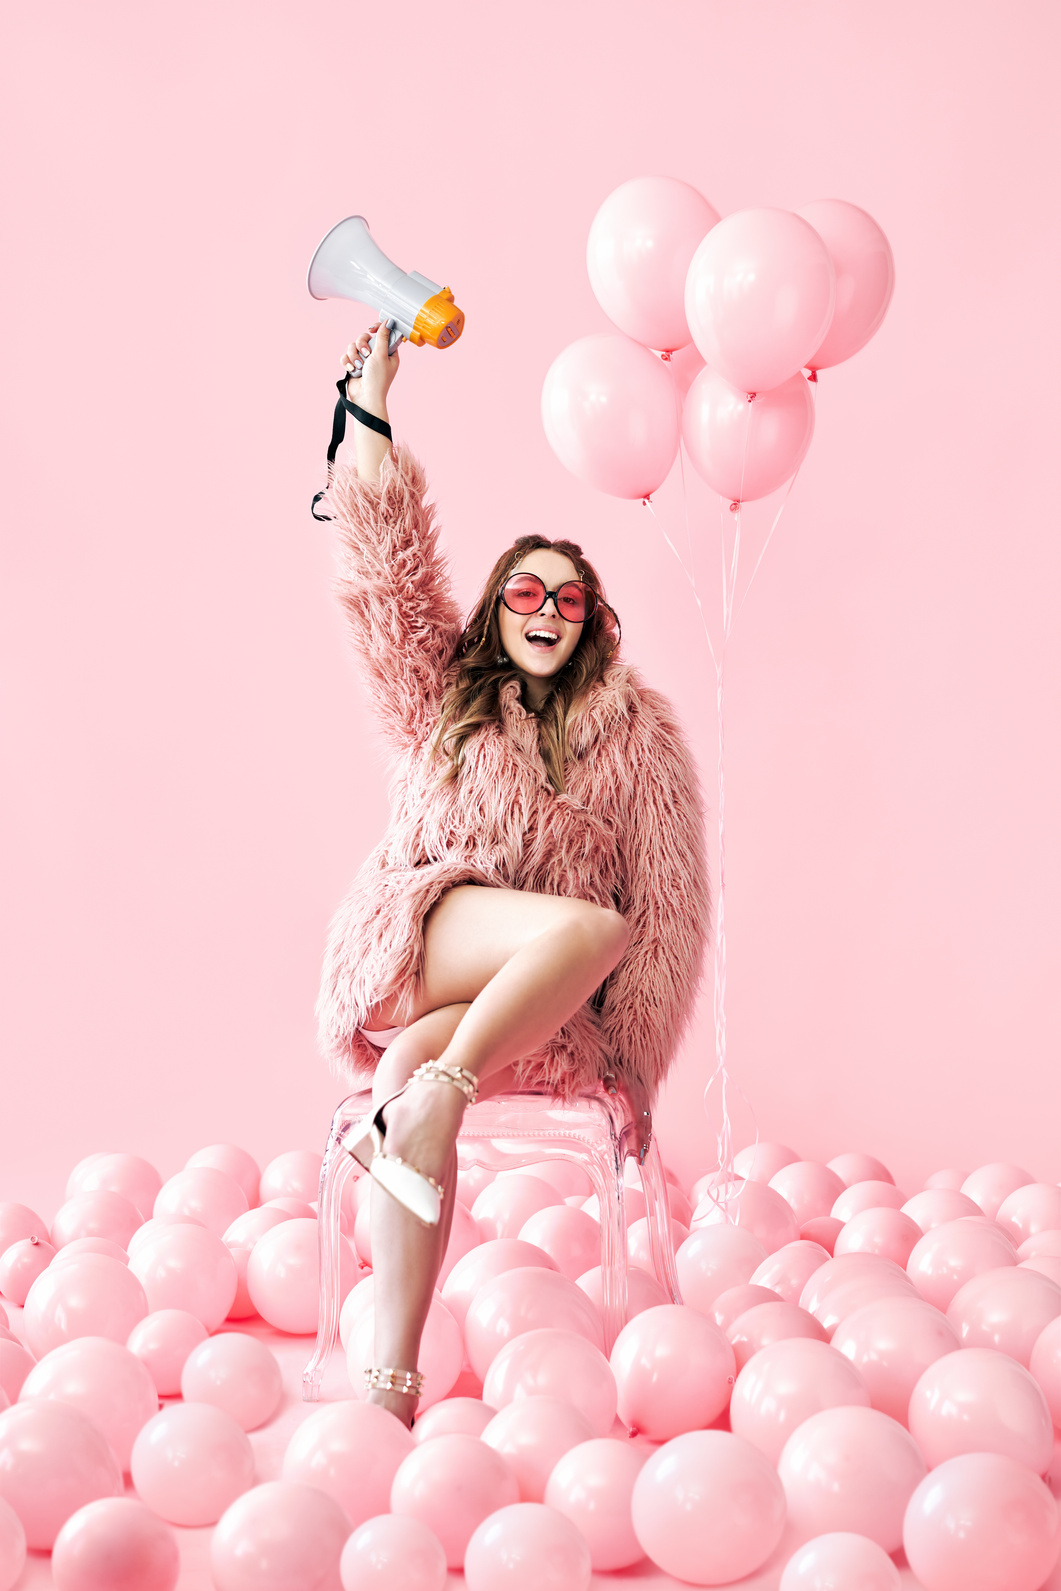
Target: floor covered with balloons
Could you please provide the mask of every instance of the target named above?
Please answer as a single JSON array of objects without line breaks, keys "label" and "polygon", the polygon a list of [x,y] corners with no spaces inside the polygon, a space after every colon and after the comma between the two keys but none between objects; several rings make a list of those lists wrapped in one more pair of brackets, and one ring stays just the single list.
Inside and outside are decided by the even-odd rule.
[{"label": "floor covered with balloons", "polygon": [[341,1337],[316,1404],[300,1396],[317,1323],[317,1154],[292,1150],[261,1168],[231,1144],[204,1148],[168,1180],[134,1153],[97,1153],[77,1164],[51,1222],[15,1201],[0,1206],[0,1591],[57,1586],[66,1591],[416,1591],[580,1591],[612,1585],[724,1585],[762,1591],[1060,1591],[1061,1568],[1061,1189],[1010,1163],[939,1170],[916,1193],[897,1188],[886,1166],[862,1153],[812,1163],[785,1145],[761,1143],[737,1154],[733,1180],[706,1173],[687,1189],[668,1171],[680,1306],[651,1274],[645,1207],[633,1162],[625,1193],[631,1313],[609,1354],[603,1335],[598,1211],[580,1168],[557,1160],[523,1171],[461,1170],[456,1218],[420,1353],[426,1388],[414,1430],[352,1394],[373,1361],[372,1198],[387,1197],[363,1176],[344,1199]]}]

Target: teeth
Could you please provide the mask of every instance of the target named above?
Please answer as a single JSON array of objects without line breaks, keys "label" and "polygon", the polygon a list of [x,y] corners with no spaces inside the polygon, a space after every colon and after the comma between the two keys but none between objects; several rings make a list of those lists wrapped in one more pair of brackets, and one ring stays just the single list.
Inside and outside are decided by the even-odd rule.
[{"label": "teeth", "polygon": [[527,640],[542,639],[553,642],[558,641],[559,637],[555,633],[542,630],[538,630],[527,633]]}]

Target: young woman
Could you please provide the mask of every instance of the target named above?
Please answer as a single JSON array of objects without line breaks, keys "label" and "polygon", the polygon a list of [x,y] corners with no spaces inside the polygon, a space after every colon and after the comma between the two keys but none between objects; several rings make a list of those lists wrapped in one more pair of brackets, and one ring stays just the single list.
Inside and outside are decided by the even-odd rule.
[{"label": "young woman", "polygon": [[651,1103],[689,1018],[702,968],[710,908],[700,795],[689,750],[669,703],[617,658],[619,629],[594,569],[574,543],[524,536],[500,556],[468,621],[462,621],[452,595],[421,470],[407,448],[390,446],[386,399],[400,362],[381,335],[370,353],[369,331],[350,344],[345,363],[364,359],[362,375],[347,382],[348,396],[367,418],[355,421],[356,466],[339,467],[326,499],[340,539],[340,594],[358,658],[397,764],[388,834],[368,857],[330,930],[319,1009],[323,1048],[345,1076],[373,1079],[374,1116],[347,1145],[391,1197],[376,1192],[372,1204],[376,1367],[368,1373],[369,1397],[411,1424],[420,1382],[416,1369],[420,1338],[448,1235],[456,1181],[456,1138],[464,1108],[473,1098],[524,1087],[571,1094],[600,1083],[626,1096],[637,1130],[631,1151],[643,1155],[651,1137]]}]

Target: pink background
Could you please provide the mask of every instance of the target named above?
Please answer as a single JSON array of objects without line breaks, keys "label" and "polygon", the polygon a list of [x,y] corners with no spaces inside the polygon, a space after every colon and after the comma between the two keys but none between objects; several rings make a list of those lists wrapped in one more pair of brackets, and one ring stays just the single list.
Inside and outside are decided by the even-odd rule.
[{"label": "pink background", "polygon": [[[585,276],[585,236],[599,202],[628,176],[666,172],[694,183],[722,211],[843,196],[870,210],[893,241],[899,280],[887,322],[867,350],[820,382],[816,439],[733,640],[729,678],[730,1062],[763,1134],[821,1158],[855,1146],[880,1154],[911,1189],[935,1166],[1015,1157],[1039,1177],[1058,1178],[1058,569],[1056,499],[1058,211],[1052,197],[1058,13],[1051,4],[654,1],[653,5],[365,6],[191,0],[177,9],[63,1],[8,16],[2,138],[8,153],[3,351],[4,978],[0,1195],[54,1208],[71,1162],[93,1148],[135,1148],[170,1173],[199,1143],[236,1138],[260,1157],[322,1141],[339,1087],[316,1058],[312,1012],[326,920],[385,819],[384,772],[329,590],[330,536],[307,512],[321,475],[339,354],[364,312],[307,297],[303,271],[320,234],[358,210],[396,261],[451,283],[469,320],[452,352],[403,350],[395,427],[427,464],[463,602],[512,535],[532,529],[578,537],[605,575],[633,661],[680,706],[714,796],[714,689],[693,603],[648,512],[581,487],[549,452],[538,416],[543,373],[568,341],[607,326]],[[699,1102],[712,1054],[709,993],[658,1114],[665,1151],[687,1176],[708,1162],[710,1137]],[[690,522],[711,607],[718,503],[693,485]],[[655,504],[672,538],[685,538],[679,480]],[[768,504],[748,513],[750,543],[762,535]]]}]

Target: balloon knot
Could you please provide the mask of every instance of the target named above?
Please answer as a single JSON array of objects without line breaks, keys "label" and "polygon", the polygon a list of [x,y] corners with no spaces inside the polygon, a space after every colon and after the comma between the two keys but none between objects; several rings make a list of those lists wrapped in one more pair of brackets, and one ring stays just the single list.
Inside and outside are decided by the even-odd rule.
[{"label": "balloon knot", "polygon": [[739,500],[737,501],[732,501],[729,506],[729,510],[732,514],[740,511],[741,504]]},{"label": "balloon knot", "polygon": [[672,354],[671,351],[664,350],[660,352],[661,361],[670,362],[672,358]]},{"label": "balloon knot", "polygon": [[651,496],[646,494],[641,500],[643,506],[651,506]]},{"label": "balloon knot", "polygon": [[809,382],[816,384],[818,381],[817,369],[811,368],[807,372],[807,378]]},{"label": "balloon knot", "polygon": [[747,400],[749,404],[755,401],[757,395],[755,392],[747,393]]}]

